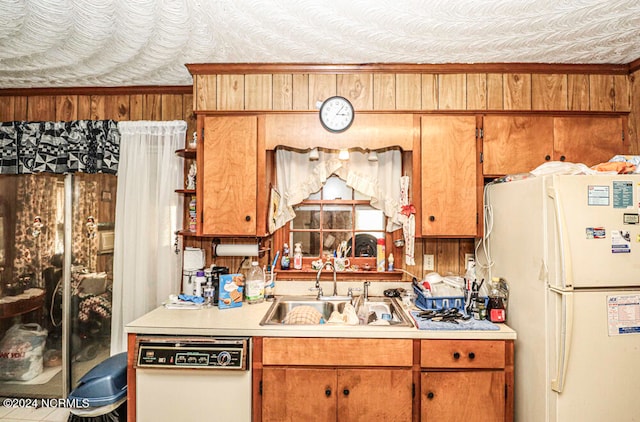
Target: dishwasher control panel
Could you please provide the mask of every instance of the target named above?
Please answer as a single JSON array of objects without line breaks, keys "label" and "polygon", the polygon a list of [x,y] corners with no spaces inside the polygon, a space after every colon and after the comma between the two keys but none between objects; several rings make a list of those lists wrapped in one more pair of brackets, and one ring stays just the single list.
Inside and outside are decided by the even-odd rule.
[{"label": "dishwasher control panel", "polygon": [[137,359],[136,366],[147,368],[192,368],[246,370],[248,357],[249,338],[241,338],[226,339],[218,338],[213,339],[203,338],[178,338],[174,337],[168,338],[157,337],[155,338],[140,338],[136,341],[137,353]]}]

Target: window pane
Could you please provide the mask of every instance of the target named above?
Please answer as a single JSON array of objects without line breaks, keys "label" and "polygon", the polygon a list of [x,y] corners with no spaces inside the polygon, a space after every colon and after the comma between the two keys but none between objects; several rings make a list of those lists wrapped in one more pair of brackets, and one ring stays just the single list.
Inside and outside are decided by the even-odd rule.
[{"label": "window pane", "polygon": [[352,198],[352,189],[346,186],[346,182],[342,180],[336,176],[332,176],[328,178],[323,188],[323,200],[332,200],[336,199],[351,200]]},{"label": "window pane", "polygon": [[344,229],[351,230],[353,226],[352,213],[352,206],[346,205],[325,205],[323,208],[323,229]]},{"label": "window pane", "polygon": [[351,243],[351,232],[323,232],[323,255],[329,253],[332,257],[333,254],[341,244],[341,242],[346,242],[348,247]]},{"label": "window pane", "polygon": [[308,257],[320,257],[320,241],[319,243],[320,236],[319,232],[291,232],[291,241],[292,251],[296,243],[300,243],[302,248],[303,256]]},{"label": "window pane", "polygon": [[384,215],[381,210],[373,209],[369,206],[356,206],[356,222],[355,229],[359,231],[372,230],[384,230]]},{"label": "window pane", "polygon": [[318,229],[320,226],[320,211],[318,205],[304,205],[302,206],[294,207],[295,212],[296,216],[292,222],[292,229]]},{"label": "window pane", "polygon": [[306,199],[311,200],[320,200],[321,198],[322,189],[318,190],[320,191],[310,194],[309,197]]}]

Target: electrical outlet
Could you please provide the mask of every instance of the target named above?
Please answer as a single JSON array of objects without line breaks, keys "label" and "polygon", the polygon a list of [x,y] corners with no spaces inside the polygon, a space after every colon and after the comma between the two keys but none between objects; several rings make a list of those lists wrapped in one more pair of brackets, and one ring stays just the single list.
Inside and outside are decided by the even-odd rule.
[{"label": "electrical outlet", "polygon": [[426,271],[433,271],[435,270],[434,261],[434,255],[426,254],[424,255],[423,256],[423,270]]},{"label": "electrical outlet", "polygon": [[470,253],[465,253],[465,270],[468,266],[469,261],[475,261],[475,255]]}]

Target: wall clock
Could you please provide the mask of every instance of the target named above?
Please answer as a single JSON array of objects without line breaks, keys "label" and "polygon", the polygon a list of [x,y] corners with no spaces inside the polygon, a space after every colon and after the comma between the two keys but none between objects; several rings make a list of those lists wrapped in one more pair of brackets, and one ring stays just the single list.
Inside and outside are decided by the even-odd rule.
[{"label": "wall clock", "polygon": [[320,107],[319,116],[322,126],[328,131],[336,133],[342,132],[348,129],[354,121],[354,110],[352,105],[346,98],[339,96],[334,96],[325,100]]}]

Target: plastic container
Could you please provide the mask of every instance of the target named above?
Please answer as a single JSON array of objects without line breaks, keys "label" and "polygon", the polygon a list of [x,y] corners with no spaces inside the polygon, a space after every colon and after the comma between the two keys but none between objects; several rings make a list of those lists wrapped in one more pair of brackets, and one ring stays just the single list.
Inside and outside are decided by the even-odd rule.
[{"label": "plastic container", "polygon": [[301,243],[297,243],[295,244],[294,253],[294,269],[298,270],[302,269],[302,259],[303,257],[301,247]]},{"label": "plastic container", "polygon": [[[415,300],[415,306],[423,310],[436,310],[446,308],[456,308],[461,312],[465,312],[465,301],[464,296],[450,296],[428,297],[424,294],[420,288],[414,284],[413,288],[416,295]],[[482,297],[479,299],[483,300],[486,306],[488,299],[487,297]]]},{"label": "plastic container", "polygon": [[390,253],[388,259],[388,271],[394,271],[394,258],[393,253]]},{"label": "plastic container", "polygon": [[214,296],[215,292],[211,278],[209,278],[203,290],[203,296],[205,300],[204,305],[208,307],[210,307],[214,306],[213,299],[214,301]]},{"label": "plastic container", "polygon": [[487,316],[490,321],[496,323],[500,323],[505,322],[507,317],[506,312],[508,296],[508,286],[506,280],[497,277],[493,277],[487,305]]},{"label": "plastic container", "polygon": [[289,248],[287,243],[285,243],[283,247],[283,255],[281,259],[281,269],[284,270],[289,270],[290,266]]},{"label": "plastic container", "polygon": [[245,295],[247,303],[252,304],[264,302],[265,281],[264,274],[257,261],[253,261],[246,278],[246,286]]},{"label": "plastic container", "polygon": [[379,272],[383,272],[386,270],[385,265],[385,242],[384,238],[381,238],[377,240],[377,250],[376,259],[377,271]]},{"label": "plastic container", "polygon": [[194,285],[194,296],[202,296],[203,292],[202,289],[206,281],[205,275],[204,271],[197,271],[196,274]]},{"label": "plastic container", "polygon": [[68,398],[84,405],[88,405],[88,408],[71,409],[71,414],[89,417],[101,416],[110,413],[114,418],[108,420],[125,420],[126,416],[127,376],[127,352],[122,352],[106,359],[81,377],[76,388],[69,394]]}]

